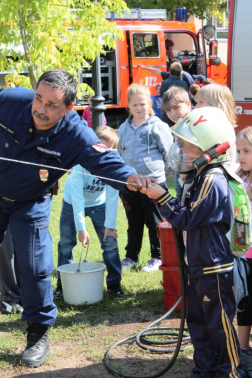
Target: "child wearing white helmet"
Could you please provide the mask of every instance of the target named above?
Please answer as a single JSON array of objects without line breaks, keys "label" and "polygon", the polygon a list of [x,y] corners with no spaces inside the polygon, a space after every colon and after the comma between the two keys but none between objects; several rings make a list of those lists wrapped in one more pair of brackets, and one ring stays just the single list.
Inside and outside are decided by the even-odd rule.
[{"label": "child wearing white helmet", "polygon": [[[239,344],[233,322],[236,306],[232,288],[233,276],[233,257],[228,240],[225,234],[231,228],[232,220],[232,209],[229,190],[229,185],[225,173],[225,163],[229,158],[228,150],[220,155],[216,155],[209,164],[200,167],[197,158],[203,159],[204,152],[228,141],[231,146],[235,141],[235,135],[234,130],[223,111],[216,108],[204,107],[206,108],[195,109],[182,118],[170,129],[175,137],[175,141],[171,148],[168,159],[171,168],[187,175],[185,181],[181,203],[168,192],[157,184],[153,184],[145,192],[150,198],[155,199],[164,218],[181,232],[179,237],[183,238],[186,282],[187,310],[187,323],[194,348],[194,365],[189,378],[208,378],[241,377],[242,372],[239,366]],[[216,166],[222,174],[216,174]]]}]

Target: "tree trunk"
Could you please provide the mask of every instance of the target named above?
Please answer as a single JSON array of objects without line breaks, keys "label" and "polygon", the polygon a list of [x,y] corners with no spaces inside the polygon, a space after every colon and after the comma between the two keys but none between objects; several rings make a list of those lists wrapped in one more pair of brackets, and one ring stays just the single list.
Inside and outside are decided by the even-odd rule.
[{"label": "tree trunk", "polygon": [[37,81],[33,67],[32,61],[30,57],[29,50],[26,37],[25,31],[23,25],[23,20],[21,11],[21,7],[20,0],[19,1],[19,7],[18,11],[19,17],[19,23],[20,31],[24,49],[25,56],[28,63],[28,70],[31,83],[33,89],[36,89]]}]

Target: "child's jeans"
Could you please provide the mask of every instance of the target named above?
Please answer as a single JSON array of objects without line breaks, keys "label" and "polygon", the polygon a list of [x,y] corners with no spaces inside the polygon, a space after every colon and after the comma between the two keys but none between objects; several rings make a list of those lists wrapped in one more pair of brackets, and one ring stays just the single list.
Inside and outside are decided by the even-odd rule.
[{"label": "child's jeans", "polygon": [[[108,273],[106,279],[107,287],[118,284],[121,279],[121,264],[117,240],[110,236],[106,239],[105,243],[103,240],[104,236],[105,209],[106,205],[103,204],[98,206],[90,207],[85,207],[85,215],[90,217],[91,219],[98,237],[103,251],[103,257]],[[76,230],[74,221],[73,208],[71,204],[69,204],[63,200],[60,222],[60,240],[58,244],[58,266],[74,262],[73,261],[73,250],[77,243]],[[58,279],[59,277],[59,271],[58,273]]]}]

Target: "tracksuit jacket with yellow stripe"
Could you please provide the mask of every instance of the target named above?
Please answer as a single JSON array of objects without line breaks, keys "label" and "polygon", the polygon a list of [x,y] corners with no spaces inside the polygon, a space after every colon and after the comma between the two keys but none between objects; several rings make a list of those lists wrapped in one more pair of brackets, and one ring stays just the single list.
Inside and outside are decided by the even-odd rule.
[{"label": "tracksuit jacket with yellow stripe", "polygon": [[[215,164],[205,167],[200,174],[195,177],[194,183],[185,199],[184,206],[180,205],[177,199],[172,197],[168,191],[157,200],[163,217],[180,231],[186,231],[186,237],[183,238],[186,250],[188,262],[188,270],[191,277],[197,277],[213,273],[219,273],[229,271],[233,269],[233,257],[228,240],[223,232],[223,228],[226,228],[226,232],[230,229],[232,218],[232,206],[230,198],[228,182],[224,174],[208,173],[213,167],[220,166]],[[220,230],[220,223],[223,226]]]}]

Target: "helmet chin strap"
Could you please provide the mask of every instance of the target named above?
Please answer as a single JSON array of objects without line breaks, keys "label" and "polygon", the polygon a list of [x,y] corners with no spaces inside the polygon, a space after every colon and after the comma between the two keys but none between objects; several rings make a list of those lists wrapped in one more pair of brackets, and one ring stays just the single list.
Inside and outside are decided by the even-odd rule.
[{"label": "helmet chin strap", "polygon": [[181,200],[180,202],[182,206],[184,206],[186,197],[190,196],[191,189],[194,183],[197,171],[196,168],[188,172],[192,173],[192,176],[191,176],[184,181],[183,191],[182,192]]},{"label": "helmet chin strap", "polygon": [[196,169],[194,168],[191,169],[186,171],[178,171],[179,174],[187,174],[191,172],[192,172],[192,170]]}]

